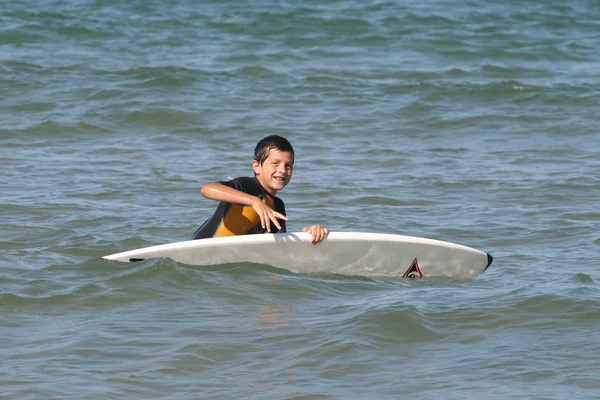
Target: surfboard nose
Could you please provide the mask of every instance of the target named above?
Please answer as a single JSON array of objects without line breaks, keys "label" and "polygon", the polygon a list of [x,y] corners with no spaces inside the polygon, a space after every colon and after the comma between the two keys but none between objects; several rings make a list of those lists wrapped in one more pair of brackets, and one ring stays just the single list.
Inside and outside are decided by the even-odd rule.
[{"label": "surfboard nose", "polygon": [[484,270],[484,271],[487,270],[488,267],[492,264],[493,260],[493,258],[491,254],[487,253],[486,253],[487,255],[488,263],[485,269]]}]

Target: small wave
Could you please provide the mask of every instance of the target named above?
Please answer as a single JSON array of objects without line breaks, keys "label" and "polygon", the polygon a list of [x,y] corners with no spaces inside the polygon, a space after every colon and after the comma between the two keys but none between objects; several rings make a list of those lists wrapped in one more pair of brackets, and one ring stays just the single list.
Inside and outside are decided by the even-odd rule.
[{"label": "small wave", "polygon": [[174,126],[197,126],[198,119],[197,115],[190,111],[169,107],[145,107],[141,109],[124,112],[120,115],[120,120],[125,124],[131,126],[152,126],[153,129],[164,127],[165,128],[170,128]]},{"label": "small wave", "polygon": [[48,112],[52,110],[57,106],[55,103],[46,101],[39,101],[33,100],[31,101],[27,101],[15,104],[11,106],[7,107],[10,111],[15,112],[31,112],[35,113],[44,112]]},{"label": "small wave", "polygon": [[117,72],[117,74],[134,81],[124,82],[128,85],[133,84],[136,89],[145,88],[164,88],[170,90],[174,90],[178,88],[189,86],[199,81],[205,80],[209,75],[206,71],[176,66],[141,66],[130,68],[124,71]]},{"label": "small wave", "polygon": [[[391,198],[383,196],[361,196],[348,201],[348,204],[353,205],[384,205],[398,207],[414,206],[414,205],[418,204],[412,201],[408,201]],[[420,200],[419,199],[418,205],[423,205],[426,203]]]},{"label": "small wave", "polygon": [[19,28],[17,29],[13,29],[0,32],[0,43],[7,45],[19,45],[35,43],[43,42],[48,40],[48,36],[42,33],[33,32],[29,29]]},{"label": "small wave", "polygon": [[[51,289],[56,284],[50,284],[46,281],[37,280],[19,284],[23,293],[4,293],[0,294],[0,302],[5,306],[15,307],[36,305],[45,306],[66,305],[76,303],[81,299],[102,292],[106,289],[98,284],[91,283],[80,286],[67,288]],[[38,287],[44,287],[48,293],[38,293]],[[30,292],[29,294],[24,292]]]},{"label": "small wave", "polygon": [[463,147],[451,148],[444,148],[434,147],[429,149],[428,150],[428,151],[436,153],[446,153],[463,154],[472,151],[468,149]]},{"label": "small wave", "polygon": [[33,124],[25,128],[13,130],[14,133],[19,133],[20,137],[30,135],[37,141],[41,134],[47,137],[57,138],[80,137],[83,135],[94,135],[112,132],[112,131],[101,126],[87,123],[77,123],[73,124],[61,123],[54,120],[47,120],[42,122]]},{"label": "small wave", "polygon": [[[86,26],[80,25],[65,25],[55,30],[60,35],[75,39],[96,38],[103,36],[102,33],[104,33]],[[121,36],[113,34],[112,36]]]},{"label": "small wave", "polygon": [[382,1],[377,1],[369,2],[366,6],[366,10],[371,11],[381,11],[394,10],[398,5],[396,2],[384,0]]},{"label": "small wave", "polygon": [[[567,292],[559,293],[530,295],[525,299],[518,301],[512,306],[515,314],[520,314],[525,318],[529,315],[533,314],[539,316],[550,316],[561,315],[563,319],[576,320],[583,320],[586,315],[600,320],[600,314],[598,311],[598,304],[597,300],[591,300],[589,296],[583,299],[579,298],[580,296],[571,295]],[[587,284],[589,282],[581,282],[581,279],[588,280],[587,278],[581,278],[575,275],[575,281],[580,284],[583,283]]]},{"label": "small wave", "polygon": [[589,284],[594,283],[594,281],[592,277],[584,273],[579,273],[575,275],[574,278],[578,283]]},{"label": "small wave", "polygon": [[277,75],[274,71],[268,68],[261,66],[245,66],[232,72],[229,73],[233,76],[240,76],[261,77],[267,77]]},{"label": "small wave", "polygon": [[[583,221],[587,222],[600,221],[600,213],[596,212],[570,212],[562,215],[561,218],[574,221]],[[571,189],[570,185],[566,190]],[[590,187],[595,186],[590,184]]]},{"label": "small wave", "polygon": [[368,308],[351,317],[343,322],[344,328],[353,331],[360,338],[365,338],[369,344],[379,346],[384,346],[389,342],[405,342],[412,343],[434,341],[438,340],[443,336],[435,327],[434,323],[414,306],[403,304],[393,304]]},{"label": "small wave", "polygon": [[27,62],[12,60],[1,61],[0,64],[2,66],[10,71],[17,71],[30,72],[34,71],[37,72],[45,68],[41,66],[42,65]]},{"label": "small wave", "polygon": [[34,21],[38,20],[45,21],[52,20],[57,22],[70,21],[74,19],[74,17],[68,14],[59,12],[55,10],[51,11],[44,10],[40,8],[37,8],[26,11],[22,10],[7,11],[5,14],[6,17],[14,18],[16,20],[30,21]]},{"label": "small wave", "polygon": [[436,29],[440,29],[449,28],[453,27],[458,26],[459,22],[453,18],[447,17],[440,15],[430,14],[426,15],[411,13],[407,13],[404,20],[412,22],[410,24],[417,24],[420,26],[430,26]]}]

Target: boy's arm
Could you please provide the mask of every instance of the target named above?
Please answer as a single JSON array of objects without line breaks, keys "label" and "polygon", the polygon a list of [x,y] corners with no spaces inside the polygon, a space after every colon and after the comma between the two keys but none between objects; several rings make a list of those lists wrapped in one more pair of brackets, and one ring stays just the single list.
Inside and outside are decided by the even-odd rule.
[{"label": "boy's arm", "polygon": [[224,185],[217,182],[205,184],[202,188],[201,191],[202,196],[212,200],[249,206],[251,206],[261,219],[261,226],[269,232],[271,232],[269,220],[280,230],[281,226],[277,220],[278,218],[285,220],[289,219],[284,215],[275,211],[265,204],[257,197]]}]

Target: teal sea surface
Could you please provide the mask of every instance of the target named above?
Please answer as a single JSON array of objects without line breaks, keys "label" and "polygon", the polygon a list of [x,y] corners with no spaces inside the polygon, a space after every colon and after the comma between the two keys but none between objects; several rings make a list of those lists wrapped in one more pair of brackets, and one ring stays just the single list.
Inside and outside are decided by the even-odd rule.
[{"label": "teal sea surface", "polygon": [[[24,0],[0,3],[0,318],[0,399],[600,399],[600,8],[596,1],[360,1]],[[335,231],[379,232],[424,237],[464,244],[493,254],[495,261],[485,273],[470,281],[393,281],[340,273],[296,274],[281,268],[248,264],[192,266],[161,258],[127,265],[102,259],[107,254],[188,239],[217,206],[198,192],[204,183],[250,174],[255,142],[271,133],[286,136],[297,150],[293,181],[277,195],[285,201],[290,232],[318,222]]]}]

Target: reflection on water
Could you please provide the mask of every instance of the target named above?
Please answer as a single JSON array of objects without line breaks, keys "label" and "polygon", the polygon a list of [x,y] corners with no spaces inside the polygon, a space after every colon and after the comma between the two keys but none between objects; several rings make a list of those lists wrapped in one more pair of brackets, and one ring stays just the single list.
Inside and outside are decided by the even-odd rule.
[{"label": "reflection on water", "polygon": [[259,329],[270,329],[290,327],[290,322],[283,318],[285,313],[290,313],[288,312],[292,309],[288,306],[280,305],[269,303],[263,303],[258,306],[258,310],[256,314],[257,319],[263,324],[267,324],[256,328]]}]

